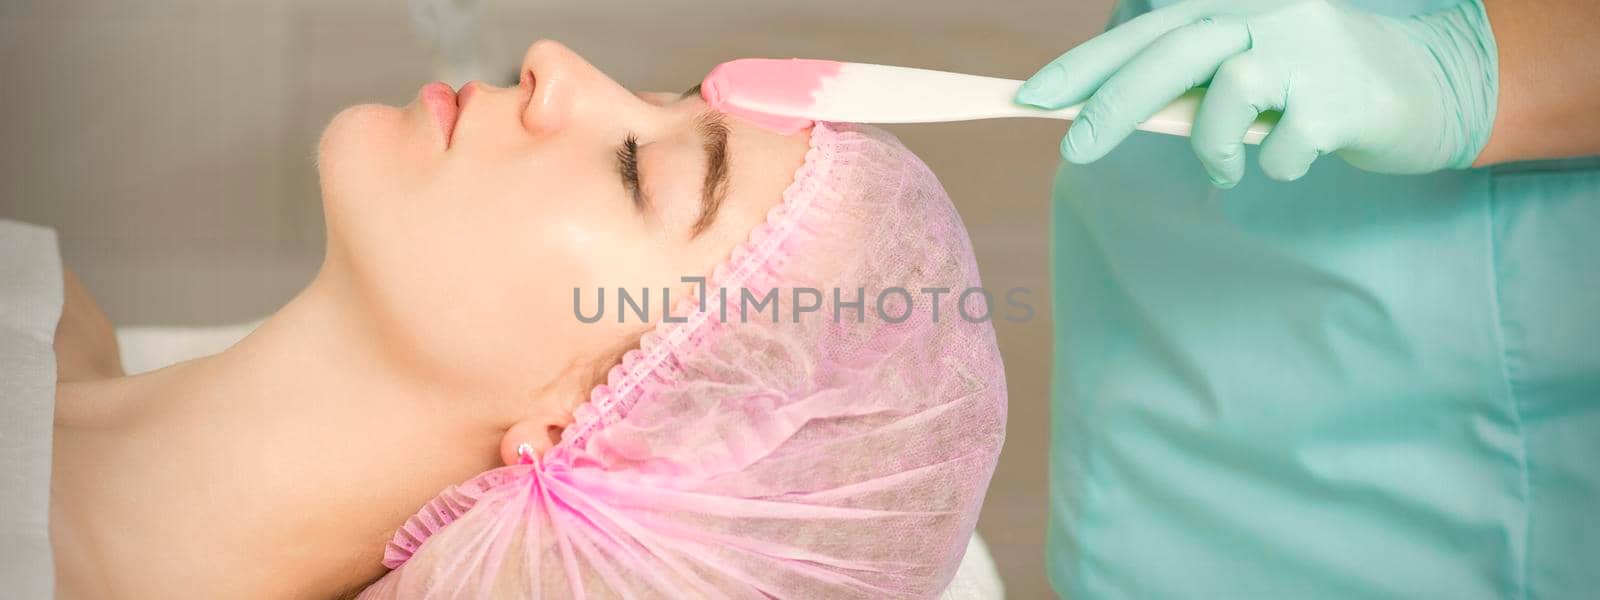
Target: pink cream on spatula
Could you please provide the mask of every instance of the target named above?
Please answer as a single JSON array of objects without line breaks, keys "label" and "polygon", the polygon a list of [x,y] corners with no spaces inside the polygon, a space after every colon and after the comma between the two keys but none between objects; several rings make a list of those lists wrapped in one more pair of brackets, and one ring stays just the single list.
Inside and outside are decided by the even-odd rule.
[{"label": "pink cream on spatula", "polygon": [[783,135],[792,135],[812,126],[812,120],[777,115],[730,103],[730,99],[739,98],[744,100],[759,99],[761,103],[769,105],[775,104],[798,108],[809,107],[826,79],[837,76],[843,63],[835,61],[803,59],[739,59],[720,64],[709,73],[700,86],[702,98],[714,109],[738,117],[770,131]]}]

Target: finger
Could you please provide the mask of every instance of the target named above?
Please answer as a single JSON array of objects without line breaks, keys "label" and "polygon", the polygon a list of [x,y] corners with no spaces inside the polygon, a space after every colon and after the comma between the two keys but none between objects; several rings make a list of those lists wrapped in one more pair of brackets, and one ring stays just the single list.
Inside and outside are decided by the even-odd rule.
[{"label": "finger", "polygon": [[1211,3],[1203,0],[1191,0],[1140,15],[1071,49],[1039,70],[1020,87],[1015,99],[1019,103],[1050,109],[1057,109],[1082,102],[1123,65],[1156,39],[1174,29],[1191,23],[1206,15]]},{"label": "finger", "polygon": [[1284,75],[1255,53],[1248,52],[1227,60],[1218,68],[1200,104],[1191,136],[1191,146],[1214,184],[1225,189],[1234,187],[1242,179],[1245,168],[1245,153],[1243,139],[1248,129],[1263,111],[1283,109],[1285,99]]},{"label": "finger", "polygon": [[1068,161],[1080,163],[1097,160],[1123,141],[1136,127],[1190,89],[1210,79],[1225,60],[1249,49],[1250,35],[1242,21],[1228,16],[1215,19],[1205,18],[1193,24],[1178,28],[1158,38],[1107,80],[1091,97],[1071,127],[1062,146],[1062,154]]},{"label": "finger", "polygon": [[1280,181],[1294,181],[1307,173],[1311,165],[1318,157],[1339,147],[1338,141],[1322,118],[1302,110],[1297,113],[1290,102],[1285,108],[1283,118],[1262,143],[1259,161],[1263,172],[1269,178]]}]

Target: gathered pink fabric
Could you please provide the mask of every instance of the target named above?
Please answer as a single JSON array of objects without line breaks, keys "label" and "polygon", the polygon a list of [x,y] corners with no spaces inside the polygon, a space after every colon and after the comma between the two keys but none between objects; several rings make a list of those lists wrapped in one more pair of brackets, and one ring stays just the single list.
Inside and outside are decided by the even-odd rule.
[{"label": "gathered pink fabric", "polygon": [[[671,312],[685,322],[659,322],[593,392],[557,445],[536,462],[495,469],[440,494],[397,531],[383,562],[394,570],[360,594],[362,598],[921,598],[938,596],[952,578],[966,547],[1004,439],[1006,395],[1003,369],[983,294],[960,294],[981,284],[968,236],[943,187],[922,162],[887,132],[863,126],[817,123],[803,167],[767,220],[709,276],[704,306],[694,296],[677,303]],[[820,291],[821,309],[794,316],[796,288]],[[760,298],[776,288],[779,311],[740,302],[742,289]]]}]

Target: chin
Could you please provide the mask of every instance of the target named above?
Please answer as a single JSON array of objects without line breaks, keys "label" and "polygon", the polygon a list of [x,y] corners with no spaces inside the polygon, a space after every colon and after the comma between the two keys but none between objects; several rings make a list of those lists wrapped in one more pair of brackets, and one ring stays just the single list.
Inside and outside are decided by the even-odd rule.
[{"label": "chin", "polygon": [[349,107],[338,113],[325,128],[318,143],[316,159],[328,244],[324,267],[339,253],[340,246],[350,243],[349,237],[362,238],[362,225],[372,220],[369,204],[394,194],[394,186],[403,184],[396,175],[404,172],[406,129],[405,113],[402,109],[384,105],[367,104]]},{"label": "chin", "polygon": [[364,104],[349,107],[338,113],[325,128],[319,141],[317,152],[318,169],[325,184],[330,177],[337,178],[344,172],[352,170],[369,170],[400,153],[406,137],[405,110],[396,107],[376,104]]},{"label": "chin", "polygon": [[405,110],[396,107],[374,104],[364,104],[347,108],[338,113],[325,128],[318,143],[316,162],[325,209],[332,209],[331,204],[349,202],[360,198],[383,195],[383,187],[397,184],[401,174],[407,173],[409,127]]}]

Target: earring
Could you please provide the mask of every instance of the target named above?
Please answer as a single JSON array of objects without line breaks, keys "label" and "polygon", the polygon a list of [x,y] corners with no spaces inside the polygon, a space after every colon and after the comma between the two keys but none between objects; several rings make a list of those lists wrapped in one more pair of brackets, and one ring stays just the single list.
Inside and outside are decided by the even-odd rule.
[{"label": "earring", "polygon": [[519,464],[532,464],[534,461],[534,449],[530,443],[525,442],[518,445],[516,452],[519,457]]}]

